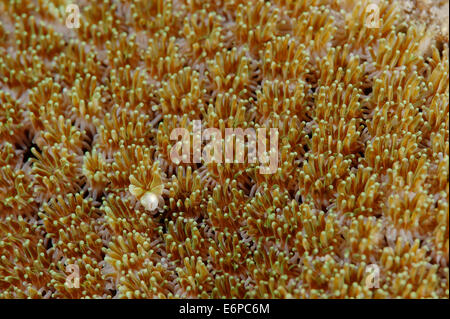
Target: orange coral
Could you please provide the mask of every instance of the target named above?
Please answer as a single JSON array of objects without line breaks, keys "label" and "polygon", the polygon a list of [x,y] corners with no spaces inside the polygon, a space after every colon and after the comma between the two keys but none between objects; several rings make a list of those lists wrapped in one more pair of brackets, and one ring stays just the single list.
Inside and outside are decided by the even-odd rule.
[{"label": "orange coral", "polygon": [[[79,29],[66,26],[68,1],[2,1],[0,7],[0,298],[449,298],[449,73],[448,22],[438,10],[449,2],[378,0],[379,27],[368,25],[370,1],[332,0],[211,0],[106,0],[101,2],[75,1],[80,13]],[[269,138],[278,137],[277,166],[271,174],[260,173],[261,164],[250,160],[217,162],[193,161],[206,143],[195,130],[200,122],[202,129],[217,128],[222,146],[231,141],[249,154],[251,149],[244,137],[226,136],[226,129],[277,130],[258,140],[267,146]],[[173,139],[174,129],[184,129],[187,155],[175,163],[170,156],[181,144]],[[369,284],[371,266],[380,271],[376,288]],[[79,287],[66,283],[71,274],[79,276]]]}]

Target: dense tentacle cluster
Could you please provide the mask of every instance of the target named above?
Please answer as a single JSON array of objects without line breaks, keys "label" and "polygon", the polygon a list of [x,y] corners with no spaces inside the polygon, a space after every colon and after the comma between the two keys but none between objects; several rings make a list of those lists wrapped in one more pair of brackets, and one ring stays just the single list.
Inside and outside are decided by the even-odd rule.
[{"label": "dense tentacle cluster", "polygon": [[[378,0],[379,25],[375,28],[367,26],[369,0],[245,0],[133,0],[75,1],[79,8],[79,29],[66,26],[68,0],[1,0],[0,13],[0,298],[261,298],[449,298],[449,73],[448,20],[439,20],[441,7],[448,10],[448,2]],[[261,174],[259,164],[250,161],[211,163],[193,161],[196,122],[204,129],[217,128],[224,138],[226,128],[278,129],[278,165],[273,174]],[[175,142],[170,134],[176,129],[186,129],[190,159],[173,162],[171,155]],[[72,287],[65,282],[73,265],[78,266],[79,287]],[[379,269],[376,287],[368,284],[370,265]],[[426,12],[437,19],[430,25]]]}]

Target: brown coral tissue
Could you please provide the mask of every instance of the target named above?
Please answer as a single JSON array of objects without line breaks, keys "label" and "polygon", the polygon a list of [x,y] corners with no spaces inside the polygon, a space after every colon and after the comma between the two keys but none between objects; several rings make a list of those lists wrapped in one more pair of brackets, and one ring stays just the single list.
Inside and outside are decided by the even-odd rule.
[{"label": "brown coral tissue", "polygon": [[[449,298],[449,75],[448,0],[100,0],[0,0],[0,298],[249,298],[294,299],[315,298]],[[210,129],[223,134],[230,128],[268,133],[257,141],[275,152],[276,168],[268,174],[261,171],[261,162],[251,160],[250,134],[240,144],[243,161],[204,160],[205,141],[195,133],[199,123],[203,131]],[[177,129],[187,133],[182,140],[172,138]],[[173,161],[174,150],[184,151],[181,160]]]}]

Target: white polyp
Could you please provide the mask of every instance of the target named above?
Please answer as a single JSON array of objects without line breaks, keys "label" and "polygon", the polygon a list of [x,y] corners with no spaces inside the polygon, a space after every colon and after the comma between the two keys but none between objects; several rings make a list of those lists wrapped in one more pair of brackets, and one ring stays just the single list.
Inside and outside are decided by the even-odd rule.
[{"label": "white polyp", "polygon": [[148,210],[152,211],[156,209],[158,205],[158,199],[157,197],[154,193],[150,192],[146,192],[142,197],[140,200],[141,204]]}]

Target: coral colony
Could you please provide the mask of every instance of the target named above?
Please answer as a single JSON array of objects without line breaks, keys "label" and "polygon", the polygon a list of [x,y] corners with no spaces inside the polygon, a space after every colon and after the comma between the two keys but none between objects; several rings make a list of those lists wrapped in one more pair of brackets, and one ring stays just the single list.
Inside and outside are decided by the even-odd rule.
[{"label": "coral colony", "polygon": [[448,1],[404,0],[273,0],[106,0],[102,1],[42,0],[0,0],[0,298],[449,298],[449,84]]}]

